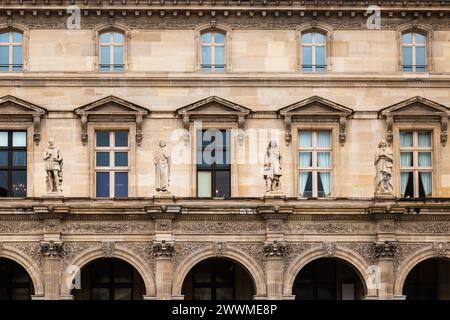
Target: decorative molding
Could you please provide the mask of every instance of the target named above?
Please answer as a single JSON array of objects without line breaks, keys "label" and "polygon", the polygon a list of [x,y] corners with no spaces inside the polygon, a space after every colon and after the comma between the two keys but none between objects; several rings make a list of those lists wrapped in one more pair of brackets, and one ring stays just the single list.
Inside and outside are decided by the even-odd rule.
[{"label": "decorative molding", "polygon": [[66,234],[132,234],[143,234],[148,233],[149,227],[149,222],[139,222],[129,221],[126,223],[106,222],[98,221],[94,223],[86,221],[76,222],[78,223],[67,222],[63,224],[62,228],[62,232]]},{"label": "decorative molding", "polygon": [[213,234],[234,233],[232,234],[241,233],[262,233],[266,231],[265,223],[261,221],[183,221],[182,223],[178,221],[176,224],[176,230],[185,233]]},{"label": "decorative molding", "polygon": [[398,252],[398,247],[396,242],[390,241],[386,240],[386,241],[379,243],[374,243],[374,252],[375,256],[377,259],[384,258],[394,258],[396,257]]},{"label": "decorative molding", "polygon": [[230,243],[226,246],[229,248],[233,247],[237,249],[244,253],[250,257],[260,265],[263,269],[264,271],[266,260],[266,258],[264,253],[263,244],[259,242],[257,243]]},{"label": "decorative molding", "polygon": [[450,223],[441,221],[432,222],[428,221],[421,222],[413,221],[411,222],[402,222],[398,224],[397,229],[399,233],[409,233],[413,234],[432,233],[450,233]]},{"label": "decorative molding", "polygon": [[323,249],[325,252],[327,256],[332,257],[335,255],[336,251],[336,242],[323,242]]},{"label": "decorative molding", "polygon": [[0,224],[0,235],[1,233],[10,234],[33,234],[42,233],[43,231],[43,226],[42,222],[38,221],[2,221]]},{"label": "decorative molding", "polygon": [[226,250],[226,242],[224,241],[216,241],[212,243],[213,249],[213,251],[215,256],[218,257],[223,256]]},{"label": "decorative molding", "polygon": [[375,233],[375,225],[367,223],[347,223],[337,222],[323,223],[319,222],[313,223],[298,223],[290,222],[292,223],[287,223],[284,227],[286,233],[301,234],[316,234],[314,233],[323,234],[338,234],[336,233],[344,234],[367,233]]},{"label": "decorative molding", "polygon": [[40,246],[42,255],[45,257],[58,258],[62,258],[64,254],[64,249],[63,242],[59,241],[49,240],[51,241],[40,241]]},{"label": "decorative molding", "polygon": [[276,240],[272,242],[265,243],[263,247],[264,255],[266,258],[271,257],[284,257],[288,255],[289,255],[289,245],[284,242],[280,242]]},{"label": "decorative molding", "polygon": [[435,256],[438,257],[447,257],[448,243],[444,241],[439,241],[437,242],[433,242],[433,247]]},{"label": "decorative molding", "polygon": [[5,242],[3,245],[4,250],[5,249],[11,249],[19,252],[23,255],[29,258],[38,268],[42,269],[43,267],[42,260],[43,256],[41,252],[41,248],[39,242],[35,241],[37,242],[19,242],[9,243]]},{"label": "decorative molding", "polygon": [[115,242],[108,242],[106,241],[101,243],[101,248],[103,257],[108,258],[113,257],[114,255],[114,251],[116,246]]},{"label": "decorative molding", "polygon": [[160,241],[162,242],[154,242],[152,245],[152,255],[155,257],[172,257],[173,253],[175,249],[174,245],[171,243],[169,243],[164,240]]},{"label": "decorative molding", "polygon": [[182,261],[190,255],[196,252],[207,249],[210,249],[212,243],[208,242],[195,242],[191,241],[189,242],[175,242],[174,245],[174,250],[172,256],[173,270],[175,270],[179,266]]}]

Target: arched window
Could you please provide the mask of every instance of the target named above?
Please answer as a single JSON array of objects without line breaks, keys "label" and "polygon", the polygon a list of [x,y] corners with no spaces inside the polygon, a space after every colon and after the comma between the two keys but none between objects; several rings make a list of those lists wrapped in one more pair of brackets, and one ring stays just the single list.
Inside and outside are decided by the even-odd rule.
[{"label": "arched window", "polygon": [[324,72],[327,66],[326,63],[326,54],[327,36],[319,32],[306,32],[301,34],[301,67],[302,71],[309,72]]},{"label": "arched window", "polygon": [[99,53],[99,70],[102,72],[121,72],[125,70],[124,56],[125,52],[125,36],[122,32],[114,31],[107,31],[99,34],[99,44],[100,48]]},{"label": "arched window", "polygon": [[427,64],[426,47],[426,35],[416,32],[407,32],[402,34],[402,67],[404,72],[425,72],[428,68]]},{"label": "arched window", "polygon": [[200,34],[201,59],[200,63],[201,69],[204,72],[224,72],[226,67],[225,48],[226,36],[224,32],[216,31],[205,31]]},{"label": "arched window", "polygon": [[22,32],[14,31],[4,31],[0,33],[0,71],[23,71],[23,36]]}]

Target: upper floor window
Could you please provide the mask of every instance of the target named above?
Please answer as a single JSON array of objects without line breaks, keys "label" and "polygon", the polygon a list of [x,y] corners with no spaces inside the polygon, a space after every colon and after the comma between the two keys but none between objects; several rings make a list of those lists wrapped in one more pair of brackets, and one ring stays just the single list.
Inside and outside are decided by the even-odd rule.
[{"label": "upper floor window", "polygon": [[26,131],[0,131],[0,197],[26,197],[27,183],[27,140]]},{"label": "upper floor window", "polygon": [[298,178],[299,195],[305,197],[326,197],[331,195],[332,150],[331,135],[331,131],[303,131],[299,131],[298,140]]},{"label": "upper floor window", "polygon": [[404,72],[423,72],[427,71],[426,42],[426,36],[422,34],[414,32],[410,32],[402,34],[402,64]]},{"label": "upper floor window", "polygon": [[120,72],[125,70],[124,57],[125,37],[123,33],[110,31],[112,32],[104,32],[99,35],[100,41],[100,48],[99,57],[100,61],[99,66],[99,70],[103,72]]},{"label": "upper floor window", "polygon": [[230,130],[224,130],[211,129],[207,130],[197,130],[197,197],[214,197],[229,198],[231,195],[231,176],[230,145],[231,137]]},{"label": "upper floor window", "polygon": [[201,43],[200,42],[201,52],[201,63],[200,61],[201,70],[205,72],[224,72],[226,67],[225,56],[225,34],[221,32],[212,32],[208,31],[208,32],[201,33],[200,37]]},{"label": "upper floor window", "polygon": [[432,174],[433,168],[432,151],[432,135],[431,131],[400,131],[400,161],[401,197],[427,197],[432,195]]},{"label": "upper floor window", "polygon": [[129,136],[128,131],[117,130],[119,131],[96,131],[95,154],[95,167],[96,193],[96,197],[128,197],[128,185],[129,163]]},{"label": "upper floor window", "polygon": [[306,72],[324,72],[326,69],[326,37],[324,34],[316,32],[309,32],[301,34],[301,69]]},{"label": "upper floor window", "polygon": [[19,32],[10,31],[6,32],[0,33],[0,71],[23,71],[23,34]]}]

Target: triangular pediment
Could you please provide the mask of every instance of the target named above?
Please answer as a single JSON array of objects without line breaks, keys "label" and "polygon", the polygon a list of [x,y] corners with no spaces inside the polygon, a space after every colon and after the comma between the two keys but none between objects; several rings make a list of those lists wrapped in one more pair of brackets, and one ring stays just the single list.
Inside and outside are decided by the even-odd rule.
[{"label": "triangular pediment", "polygon": [[386,116],[435,116],[450,115],[450,109],[443,105],[427,99],[422,97],[417,96],[395,104],[380,111],[381,115]]},{"label": "triangular pediment", "polygon": [[85,114],[86,115],[111,115],[136,114],[140,114],[144,115],[149,113],[149,110],[127,101],[114,96],[109,96],[93,102],[76,109],[75,108],[75,113],[79,115]]},{"label": "triangular pediment", "polygon": [[45,114],[46,110],[36,105],[26,101],[10,95],[0,97],[0,115],[17,116],[41,116]]},{"label": "triangular pediment", "polygon": [[290,105],[279,110],[279,114],[283,116],[287,116],[291,117],[296,116],[339,116],[337,117],[347,116],[352,114],[353,110],[331,101],[318,96],[315,96],[308,98]]},{"label": "triangular pediment", "polygon": [[216,96],[212,96],[186,106],[177,110],[177,114],[182,115],[197,116],[225,116],[229,115],[240,116],[245,116],[249,114],[251,110],[247,108]]}]

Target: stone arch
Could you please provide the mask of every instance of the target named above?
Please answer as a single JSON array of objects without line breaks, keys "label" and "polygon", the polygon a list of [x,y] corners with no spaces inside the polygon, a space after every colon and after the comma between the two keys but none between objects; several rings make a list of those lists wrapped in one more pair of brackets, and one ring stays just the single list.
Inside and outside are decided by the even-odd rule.
[{"label": "stone arch", "polygon": [[402,264],[397,267],[397,271],[395,280],[394,285],[394,296],[403,296],[403,287],[407,277],[411,270],[417,265],[421,262],[433,258],[446,258],[450,259],[450,251],[446,251],[444,255],[437,255],[435,250],[431,247],[427,247],[418,250],[406,259]]},{"label": "stone arch", "polygon": [[11,260],[17,263],[23,267],[29,275],[33,283],[34,289],[34,296],[39,297],[44,297],[44,287],[43,276],[41,272],[34,262],[30,260],[22,254],[20,253],[5,247],[0,250],[0,258],[6,258]]},{"label": "stone arch", "polygon": [[309,263],[320,258],[336,258],[346,262],[352,266],[360,277],[364,288],[365,296],[376,296],[376,289],[367,289],[371,287],[368,282],[369,278],[368,269],[368,264],[358,255],[350,250],[337,247],[334,255],[330,256],[324,251],[322,247],[316,247],[318,248],[311,249],[298,256],[288,267],[285,274],[283,284],[283,296],[288,297],[292,297],[292,290],[294,283],[296,277],[303,267]]},{"label": "stone arch", "polygon": [[266,296],[266,284],[264,271],[259,264],[247,255],[239,250],[232,248],[227,248],[222,255],[218,256],[214,253],[213,249],[201,250],[193,253],[181,261],[174,273],[174,280],[172,288],[172,296],[181,296],[183,283],[190,270],[199,263],[210,258],[227,258],[242,265],[249,274],[255,287],[255,297]]},{"label": "stone arch", "polygon": [[90,262],[101,258],[115,258],[123,260],[133,266],[141,276],[144,282],[146,290],[146,298],[154,298],[156,295],[156,291],[153,273],[153,271],[147,263],[136,255],[129,252],[121,248],[116,247],[112,255],[107,257],[104,254],[101,248],[97,248],[84,253],[73,260],[70,264],[64,271],[62,275],[61,287],[60,291],[62,297],[71,297],[71,290],[67,284],[71,283],[76,273],[71,267],[76,266],[81,269]]}]

